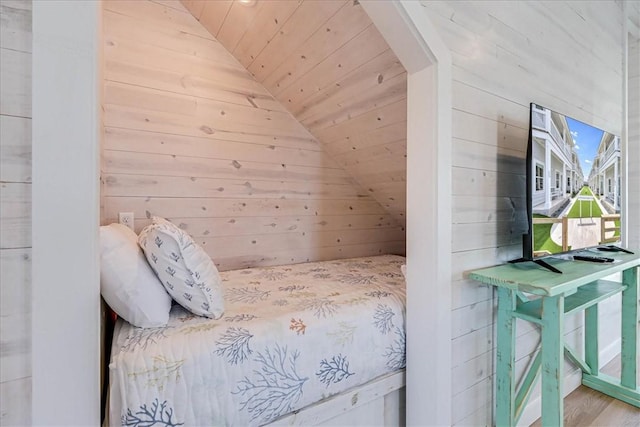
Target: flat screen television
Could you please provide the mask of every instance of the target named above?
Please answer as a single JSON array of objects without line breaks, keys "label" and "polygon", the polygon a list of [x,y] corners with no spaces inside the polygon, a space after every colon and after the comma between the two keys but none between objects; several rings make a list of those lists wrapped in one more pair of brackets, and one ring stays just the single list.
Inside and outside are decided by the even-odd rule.
[{"label": "flat screen television", "polygon": [[621,242],[620,212],[621,200],[621,180],[620,137],[531,102],[530,114],[529,138],[526,161],[527,209],[529,228],[523,239],[523,258],[548,266],[545,262],[536,261],[549,256],[595,247],[617,248],[614,244]]}]

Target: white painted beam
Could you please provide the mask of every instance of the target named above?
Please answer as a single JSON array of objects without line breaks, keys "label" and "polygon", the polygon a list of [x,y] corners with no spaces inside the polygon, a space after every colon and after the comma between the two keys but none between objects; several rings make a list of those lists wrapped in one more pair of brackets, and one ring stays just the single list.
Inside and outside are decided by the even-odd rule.
[{"label": "white painted beam", "polygon": [[417,2],[385,2],[369,1],[360,3],[408,72],[407,127],[407,378],[407,425],[452,425],[451,344],[451,196],[452,192],[451,165],[451,105],[452,77],[450,53],[438,36],[426,15],[423,7]]},{"label": "white painted beam", "polygon": [[100,327],[99,260],[98,228],[99,224],[99,185],[100,69],[99,64],[101,3],[96,1],[34,1],[33,6],[33,211],[33,253],[32,270],[33,292],[32,345],[33,380],[32,387],[32,425],[98,425],[100,421]]}]

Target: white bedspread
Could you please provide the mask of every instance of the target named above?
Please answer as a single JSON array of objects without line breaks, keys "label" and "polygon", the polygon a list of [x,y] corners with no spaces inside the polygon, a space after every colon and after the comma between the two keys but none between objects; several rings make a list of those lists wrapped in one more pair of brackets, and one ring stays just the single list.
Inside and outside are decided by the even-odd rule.
[{"label": "white bedspread", "polygon": [[404,257],[386,255],[380,256],[266,268],[245,269],[221,273],[225,291],[225,313],[219,321],[195,316],[178,306],[173,307],[169,325],[163,328],[139,329],[119,319],[115,329],[110,369],[110,402],[109,417],[111,425],[145,426],[157,421],[157,425],[216,426],[263,425],[281,416],[405,366],[405,286],[400,267],[405,261]]}]

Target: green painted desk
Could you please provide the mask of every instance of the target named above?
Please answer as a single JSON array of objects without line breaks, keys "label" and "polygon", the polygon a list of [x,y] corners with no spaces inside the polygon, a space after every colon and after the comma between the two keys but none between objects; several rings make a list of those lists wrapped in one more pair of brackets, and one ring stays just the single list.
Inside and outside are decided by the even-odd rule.
[{"label": "green painted desk", "polygon": [[[640,408],[640,388],[637,383],[638,357],[637,352],[638,330],[638,294],[640,250],[633,250],[634,254],[617,253],[600,255],[616,259],[614,263],[595,263],[580,261],[553,259],[547,261],[564,273],[559,275],[530,262],[504,265],[473,271],[469,277],[478,281],[497,287],[498,298],[497,331],[496,402],[496,426],[515,426],[538,379],[542,376],[542,425],[547,426],[563,426],[563,367],[565,355],[583,370],[582,384]],[[621,379],[616,379],[599,372],[598,351],[598,307],[597,303],[622,291],[621,361],[622,365]],[[541,325],[541,347],[529,369],[524,375],[520,388],[516,391],[515,364],[515,325],[516,317]],[[563,316],[580,310],[585,310],[585,359],[581,359],[577,353],[563,342]],[[602,278],[622,271],[622,282],[613,282]]]}]

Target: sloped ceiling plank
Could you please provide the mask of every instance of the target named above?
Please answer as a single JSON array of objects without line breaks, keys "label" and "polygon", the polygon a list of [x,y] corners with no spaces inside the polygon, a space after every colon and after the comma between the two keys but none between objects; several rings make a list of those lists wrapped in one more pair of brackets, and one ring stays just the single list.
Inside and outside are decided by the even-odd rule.
[{"label": "sloped ceiling plank", "polygon": [[261,10],[267,3],[263,2],[259,2],[252,7],[247,7],[241,3],[237,2],[233,2],[216,37],[227,49],[230,53],[234,51],[238,43],[249,27],[252,26],[254,20]]},{"label": "sloped ceiling plank", "polygon": [[198,20],[200,20],[203,10],[205,6],[206,2],[201,0],[183,0],[182,3],[189,12]]},{"label": "sloped ceiling plank", "polygon": [[246,69],[273,38],[282,26],[301,4],[301,0],[272,0],[265,3],[250,26],[251,31],[245,32],[236,47],[232,53]]},{"label": "sloped ceiling plank", "polygon": [[344,1],[307,1],[302,3],[282,26],[276,35],[249,66],[248,69],[259,82],[263,82],[268,75],[280,64],[298,49],[302,45],[331,17],[348,3]]},{"label": "sloped ceiling plank", "polygon": [[212,36],[217,36],[220,29],[233,3],[231,0],[220,0],[216,1],[206,1],[199,20],[203,27],[209,31]]},{"label": "sloped ceiling plank", "polygon": [[328,127],[317,129],[314,133],[320,140],[329,144],[337,140],[347,140],[364,132],[371,131],[406,119],[406,99],[401,99],[392,104],[377,108],[372,109],[349,119]]},{"label": "sloped ceiling plank", "polygon": [[[407,80],[406,71],[358,3],[353,1],[330,2],[322,1],[310,1],[296,2],[288,7],[267,7],[271,2],[258,0],[253,13],[237,5],[237,12],[243,12],[258,25],[245,25],[239,43],[218,39],[294,116],[314,136],[318,139],[329,154],[373,197],[400,223],[405,224],[406,138],[406,102]],[[234,22],[227,16],[222,24],[222,28]],[[215,35],[215,27],[208,29]],[[281,14],[269,17],[268,13]]]},{"label": "sloped ceiling plank", "polygon": [[377,146],[368,146],[361,150],[347,152],[340,156],[335,156],[339,158],[338,163],[343,167],[347,167],[362,163],[366,163],[383,157],[390,154],[397,155],[404,155],[406,152],[406,140],[402,139],[401,140],[390,142],[386,144]]},{"label": "sloped ceiling plank", "polygon": [[213,40],[214,38],[208,30],[210,29],[204,27],[196,28],[192,25],[193,17],[186,14],[175,8],[165,7],[159,8],[157,3],[146,1],[122,0],[120,1],[110,1],[109,10],[115,13],[141,19],[145,22],[158,28],[158,33],[163,28],[170,28],[174,31],[181,31],[185,33],[199,36],[206,39]]},{"label": "sloped ceiling plank", "polygon": [[374,82],[372,79],[362,81],[365,87],[361,92],[362,96],[348,96],[349,90],[341,91],[341,96],[333,102],[341,109],[334,109],[328,113],[318,113],[306,119],[301,119],[300,122],[314,133],[326,128],[345,122],[378,108],[378,109],[387,105],[406,100],[407,86],[407,81],[406,74],[402,73],[389,79],[382,80],[383,74],[378,74]]},{"label": "sloped ceiling plank", "polygon": [[[135,16],[129,16],[106,9],[103,13],[103,25],[107,25],[120,33],[126,32],[129,37],[130,45],[138,49],[138,54],[145,54],[144,63],[150,62],[146,57],[151,56],[157,61],[157,56],[167,50],[172,50],[191,57],[193,64],[204,63],[208,66],[224,64],[234,66],[235,62],[229,61],[221,61],[221,51],[227,51],[217,40],[211,38],[205,38],[187,32],[181,29],[170,26],[160,28],[151,22],[143,21]],[[153,46],[148,55],[145,53],[149,46]],[[198,52],[197,58],[193,52]]]},{"label": "sloped ceiling plank", "polygon": [[350,153],[354,153],[358,154],[369,147],[375,147],[403,140],[406,144],[406,119],[371,131],[367,131],[361,134],[343,138],[323,145],[328,152],[334,157],[338,157],[342,154]]},{"label": "sloped ceiling plank", "polygon": [[[137,231],[149,223],[152,215],[167,217],[191,234],[223,270],[262,265],[275,265],[316,260],[404,252],[404,231],[379,202],[374,199],[332,158],[318,141],[212,36],[199,23],[178,1],[106,0],[104,4],[104,96],[103,103],[104,139],[102,157],[102,223],[117,222],[118,212],[135,212]],[[203,5],[201,19],[207,11]]]},{"label": "sloped ceiling plank", "polygon": [[354,8],[351,4],[347,3],[330,18],[302,45],[288,56],[286,60],[275,66],[266,78],[261,81],[267,88],[273,88],[272,94],[277,98],[292,83],[313,69],[339,47],[351,40],[372,23],[362,8]]},{"label": "sloped ceiling plank", "polygon": [[[307,110],[313,110],[322,109],[322,103],[333,95],[346,91],[348,86],[354,86],[362,80],[372,76],[377,81],[380,71],[399,63],[392,51],[386,46],[377,29],[371,25],[316,66],[303,76],[294,82],[279,95],[280,99],[287,99],[286,106],[297,118],[302,119],[308,117]],[[405,70],[400,66],[401,72]]]}]

